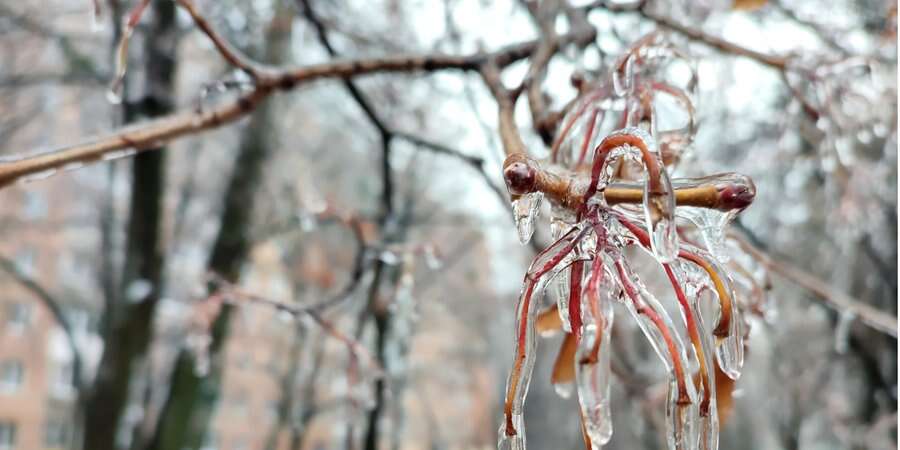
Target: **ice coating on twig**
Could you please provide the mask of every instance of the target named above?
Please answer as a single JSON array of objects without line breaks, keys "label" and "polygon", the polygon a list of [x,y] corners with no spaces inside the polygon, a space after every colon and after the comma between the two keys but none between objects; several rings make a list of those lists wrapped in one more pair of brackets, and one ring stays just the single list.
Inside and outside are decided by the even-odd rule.
[{"label": "ice coating on twig", "polygon": [[579,99],[574,107],[569,110],[563,118],[561,128],[550,149],[551,161],[576,171],[582,164],[590,164],[591,151],[603,136],[600,132],[605,119],[613,110],[614,103],[609,98],[609,88],[605,86],[599,86]]},{"label": "ice coating on twig", "polygon": [[613,432],[610,405],[610,373],[611,332],[614,316],[612,295],[610,291],[612,287],[612,274],[607,272],[604,266],[604,259],[598,255],[594,261],[589,280],[582,298],[582,331],[575,358],[576,370],[576,381],[578,388],[578,398],[585,430],[593,446],[598,448],[610,441]]},{"label": "ice coating on twig", "polygon": [[703,240],[706,249],[718,260],[723,263],[728,262],[731,252],[726,245],[725,238],[726,229],[740,211],[749,206],[756,194],[756,188],[748,177],[733,173],[725,173],[696,178],[685,178],[673,180],[673,184],[676,188],[693,190],[699,192],[706,190],[714,193],[718,201],[714,208],[687,207],[678,209],[677,215],[691,221],[696,227]]},{"label": "ice coating on twig", "polygon": [[[718,339],[717,343],[716,356],[719,366],[728,377],[737,380],[740,376],[744,360],[743,337],[743,322],[733,285],[733,281],[722,265],[711,255],[700,249],[685,245],[685,251],[698,257],[694,262],[700,262],[701,267],[707,272],[709,282],[708,286],[723,307],[728,308],[728,320],[724,324],[722,319],[726,312],[720,310],[720,321],[714,332]],[[723,297],[728,298],[723,303]]]},{"label": "ice coating on twig", "polygon": [[[535,360],[536,337],[534,325],[537,307],[533,304],[535,298],[539,298],[547,282],[553,275],[553,271],[558,269],[559,264],[576,246],[589,229],[582,226],[576,226],[535,258],[526,274],[524,286],[518,302],[516,314],[516,346],[514,363],[507,382],[507,392],[504,410],[504,422],[501,428],[500,446],[507,444],[514,446],[509,448],[524,448],[524,431],[516,422],[520,422]],[[514,447],[519,444],[521,438],[521,447]]]},{"label": "ice coating on twig", "polygon": [[[724,292],[731,296],[730,309],[731,307],[731,319],[729,323],[728,334],[718,344],[716,356],[720,367],[724,373],[732,379],[737,380],[740,376],[744,361],[744,347],[743,340],[744,336],[743,327],[743,322],[736,297],[733,287],[733,283],[729,275],[722,270],[721,266],[716,263],[712,263],[714,269],[718,274],[724,285]],[[716,297],[722,294],[715,292]]]},{"label": "ice coating on twig", "polygon": [[620,281],[627,296],[631,300],[625,302],[630,313],[638,323],[641,329],[666,367],[669,375],[669,381],[667,399],[667,441],[672,449],[690,449],[696,446],[698,429],[697,424],[698,419],[696,391],[693,382],[687,379],[687,369],[688,365],[684,347],[679,335],[673,332],[675,328],[670,318],[658,301],[643,285],[637,276],[630,269],[624,259],[613,256]]},{"label": "ice coating on twig", "polygon": [[518,432],[516,435],[511,436],[506,433],[507,426],[506,421],[501,425],[498,434],[498,442],[497,446],[498,450],[526,450],[526,436],[524,430],[524,423],[523,416],[521,413],[512,415],[512,421],[513,425]]},{"label": "ice coating on twig", "polygon": [[[675,378],[670,377],[668,385],[666,405],[666,436],[669,449],[682,450],[692,450],[697,448],[699,437],[699,417],[696,403],[685,404],[679,400],[681,394]],[[693,389],[693,383],[688,383],[689,389]]]},{"label": "ice coating on twig", "polygon": [[600,180],[607,181],[610,175],[609,156],[615,149],[632,147],[639,150],[645,171],[643,193],[644,220],[651,235],[651,246],[654,255],[661,263],[669,262],[677,258],[678,246],[675,218],[675,194],[664,165],[658,154],[656,143],[650,134],[637,127],[620,129],[608,135],[596,148],[593,165],[591,183],[585,195],[587,201],[599,190],[604,188]]},{"label": "ice coating on twig", "polygon": [[[607,79],[577,85],[581,96],[568,107],[552,144],[548,167],[518,152],[507,157],[503,175],[509,192],[515,200],[519,236],[531,237],[535,202],[525,196],[543,191],[551,205],[550,235],[557,240],[531,263],[519,301],[516,358],[508,383],[505,412],[498,445],[502,449],[525,448],[522,408],[534,361],[535,294],[539,295],[547,284],[552,306],[541,313],[539,329],[543,335],[559,330],[566,332],[553,369],[552,381],[557,392],[566,398],[576,388],[585,443],[593,449],[608,443],[612,432],[609,398],[610,331],[616,299],[625,306],[665,366],[668,377],[666,436],[668,449],[717,449],[719,426],[716,379],[730,387],[718,371],[735,380],[743,365],[744,324],[739,309],[757,301],[738,297],[724,264],[728,262],[724,231],[734,216],[751,204],[756,192],[751,179],[737,174],[721,174],[700,178],[670,179],[670,169],[690,146],[696,133],[695,108],[697,73],[692,61],[658,33],[641,38],[612,68]],[[630,245],[645,249],[663,268],[677,300],[682,321],[676,325],[658,299],[629,267]],[[751,298],[760,298],[758,287]]]},{"label": "ice coating on twig", "polygon": [[107,94],[107,98],[110,103],[117,104],[121,103],[124,95],[123,90],[127,68],[128,50],[128,45],[132,34],[144,11],[149,4],[151,0],[140,0],[124,18],[122,27],[121,36],[116,48],[114,77],[110,84]]},{"label": "ice coating on twig", "polygon": [[715,376],[713,357],[714,348],[710,334],[706,330],[701,313],[698,307],[696,297],[698,284],[689,282],[689,276],[685,272],[684,264],[678,262],[664,265],[664,269],[671,283],[680,304],[682,317],[687,329],[692,345],[687,353],[691,360],[697,363],[699,371],[700,402],[699,406],[701,443],[704,449],[717,448],[718,436],[718,421],[716,409]]},{"label": "ice coating on twig", "polygon": [[563,268],[550,280],[550,287],[549,292],[552,297],[552,301],[557,304],[557,310],[563,331],[567,333],[572,333],[572,327],[570,319],[569,307],[570,285],[572,270],[571,265],[567,265]]},{"label": "ice coating on twig", "polygon": [[701,450],[714,450],[718,448],[719,421],[717,407],[714,354],[715,346],[701,310],[701,303],[705,302],[709,304],[714,303],[713,295],[703,277],[704,273],[697,268],[692,267],[688,264],[679,262],[671,266],[680,286],[684,287],[684,295],[688,298],[690,314],[691,312],[699,337],[701,353],[695,354],[702,365],[700,376],[705,376],[705,382],[701,384],[702,391],[700,407],[700,438],[699,442]]},{"label": "ice coating on twig", "polygon": [[625,126],[638,126],[649,120],[647,128],[659,142],[660,157],[668,164],[673,164],[692,142],[696,132],[695,103],[697,96],[697,70],[691,58],[669,42],[662,33],[651,33],[639,40],[614,64],[611,75],[614,92],[627,100],[625,115]]},{"label": "ice coating on twig", "polygon": [[689,293],[691,311],[697,319],[697,325],[701,338],[704,362],[707,369],[706,378],[706,383],[702,385],[703,389],[708,391],[709,402],[703,411],[703,406],[701,402],[700,421],[700,449],[705,450],[714,450],[718,449],[719,433],[719,420],[717,408],[717,403],[714,359],[713,355],[714,345],[703,319],[700,308],[700,296],[698,292]]}]

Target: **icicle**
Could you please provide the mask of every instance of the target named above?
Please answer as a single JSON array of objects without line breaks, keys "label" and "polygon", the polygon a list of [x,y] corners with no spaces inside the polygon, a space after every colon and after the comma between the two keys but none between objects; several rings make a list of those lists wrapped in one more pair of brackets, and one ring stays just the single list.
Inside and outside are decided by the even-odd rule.
[{"label": "icicle", "polygon": [[123,22],[121,37],[118,43],[116,52],[114,77],[107,92],[107,100],[113,104],[118,104],[122,102],[124,93],[123,92],[126,70],[127,72],[128,46],[129,42],[134,30],[150,0],[141,0],[126,16]]},{"label": "icicle", "polygon": [[643,203],[645,219],[651,238],[651,248],[656,259],[663,264],[675,260],[678,254],[679,245],[675,219],[675,195],[665,167],[659,160],[659,166],[658,186],[654,186],[648,173],[644,188]]},{"label": "icicle", "polygon": [[566,382],[562,383],[554,383],[553,386],[555,393],[559,396],[564,399],[568,399],[571,397],[574,387],[573,382]]},{"label": "icicle", "polygon": [[612,73],[613,88],[616,95],[623,97],[631,95],[634,89],[634,74],[635,64],[631,52],[617,63]]},{"label": "icicle", "polygon": [[[685,292],[689,300],[690,310],[694,317],[696,326],[698,331],[706,369],[706,383],[702,385],[703,389],[709,389],[709,393],[703,392],[700,398],[708,396],[710,400],[704,412],[701,401],[700,422],[700,449],[705,450],[716,450],[718,446],[719,424],[718,420],[714,355],[715,349],[711,334],[708,329],[701,311],[701,303],[714,303],[714,298],[706,285],[688,281],[684,269],[685,264],[678,264],[683,269],[675,269],[681,274],[679,278],[685,280],[682,284],[686,287]],[[705,298],[700,299],[705,292]]]},{"label": "icicle", "polygon": [[498,441],[497,446],[498,450],[526,450],[526,439],[524,429],[524,422],[522,414],[514,414],[512,417],[512,423],[516,430],[518,430],[518,434],[509,437],[506,433],[506,422],[504,421],[501,425],[498,431]]},{"label": "icicle", "polygon": [[599,279],[612,280],[612,274],[606,273],[601,254],[596,256],[601,260],[595,260],[589,282],[582,299],[582,311],[583,323],[581,337],[576,354],[576,381],[578,388],[578,397],[585,429],[592,446],[597,449],[609,442],[612,435],[611,408],[609,387],[610,377],[611,330],[614,316],[611,295],[609,291],[610,281],[603,281]]},{"label": "icicle", "polygon": [[[679,403],[679,397],[680,393],[675,377],[670,377],[668,385],[666,408],[666,423],[668,448],[671,450],[689,450],[696,449],[698,445],[699,433],[698,415],[696,402],[688,403]],[[688,383],[688,386],[693,386],[693,383]]]},{"label": "icicle", "polygon": [[540,207],[543,197],[543,193],[539,192],[532,192],[521,196],[512,202],[513,213],[518,235],[519,241],[523,245],[529,242],[533,234],[535,221],[540,212]]},{"label": "icicle", "polygon": [[419,318],[413,293],[415,281],[415,259],[413,251],[403,252],[401,273],[393,299],[389,306],[392,316],[392,329],[389,335],[389,342],[391,350],[386,358],[385,367],[390,373],[401,373],[405,371],[406,361],[399,347],[411,339],[413,332],[413,327]]},{"label": "icicle", "polygon": [[624,289],[630,300],[625,302],[627,308],[666,367],[669,377],[669,388],[667,406],[667,439],[670,449],[695,449],[699,438],[697,395],[694,384],[686,371],[688,364],[685,347],[670,318],[658,301],[643,285],[635,274],[629,269],[626,261],[619,255],[611,255],[615,262],[619,277]]},{"label": "icicle", "polygon": [[[547,292],[550,297],[550,301],[558,305],[559,318],[562,322],[563,330],[567,333],[572,332],[572,327],[569,321],[569,276],[571,269],[566,267],[550,281]],[[561,237],[572,228],[572,224],[575,219],[572,214],[553,204],[550,208],[550,237],[555,241]]]},{"label": "icicle", "polygon": [[549,291],[553,300],[557,305],[557,309],[562,326],[563,331],[567,333],[572,332],[569,308],[570,283],[571,275],[571,265],[566,265],[550,282],[550,287]]},{"label": "icicle", "polygon": [[561,269],[560,262],[577,246],[579,241],[590,229],[579,225],[574,227],[565,235],[537,256],[533,261],[525,277],[525,282],[518,302],[516,314],[516,339],[515,360],[507,381],[506,397],[504,409],[504,421],[500,428],[499,448],[524,448],[524,424],[521,418],[535,361],[536,344],[535,321],[538,306],[533,304],[535,299],[539,299],[548,281]]},{"label": "icicle", "polygon": [[681,254],[684,258],[699,266],[706,271],[711,285],[710,289],[715,295],[720,305],[724,304],[728,311],[719,310],[720,319],[713,333],[717,338],[716,347],[717,345],[716,357],[720,367],[725,374],[735,380],[739,378],[744,359],[743,348],[743,321],[731,278],[718,261],[710,254],[702,250],[686,244]]},{"label": "icicle", "polygon": [[[744,359],[743,348],[743,319],[741,316],[731,278],[719,265],[710,259],[710,263],[720,279],[726,295],[730,295],[731,299],[730,306],[731,314],[727,336],[718,340],[716,356],[720,367],[725,374],[730,378],[736,380],[740,377],[740,373],[742,368]],[[718,291],[715,295],[718,297]]]},{"label": "icicle", "polygon": [[115,64],[114,77],[109,86],[106,95],[107,101],[112,104],[116,105],[121,103],[123,99],[123,92],[125,75],[127,70],[127,56],[128,42],[133,29],[125,27],[122,32],[123,34],[117,46]]},{"label": "icicle", "polygon": [[698,208],[687,207],[679,209],[678,215],[684,217],[693,222],[703,239],[703,243],[708,251],[719,261],[723,263],[730,261],[730,253],[725,244],[726,228],[735,215],[731,212],[723,212],[707,208]]},{"label": "icicle", "polygon": [[733,296],[732,298],[732,316],[729,329],[729,335],[723,339],[718,345],[716,356],[722,371],[731,379],[737,380],[740,376],[744,358],[743,349],[743,320],[738,310]]},{"label": "icicle", "polygon": [[[558,307],[558,312],[562,325],[563,330],[568,333],[572,331],[569,314],[569,294],[571,270],[570,264],[575,253],[566,256],[567,259],[561,263],[564,268],[554,277],[549,282],[549,287],[548,291],[552,302],[556,303]],[[572,226],[566,219],[572,220],[573,218],[567,216],[559,211],[557,207],[553,206],[551,210],[552,215],[550,227],[551,235],[552,239],[557,240],[565,234]]]},{"label": "icicle", "polygon": [[730,258],[730,252],[725,243],[725,232],[727,227],[740,211],[749,206],[755,196],[756,189],[753,183],[748,177],[733,173],[726,173],[697,178],[687,178],[674,180],[673,185],[679,189],[691,189],[699,191],[707,191],[717,199],[714,208],[701,208],[689,207],[679,208],[678,215],[687,219],[694,223],[701,235],[708,251],[720,262],[727,262]]},{"label": "icicle", "polygon": [[[698,381],[698,395],[700,400],[698,406],[700,443],[703,450],[716,449],[718,444],[718,423],[716,399],[715,369],[712,356],[715,350],[712,340],[712,334],[707,332],[698,297],[701,292],[708,292],[705,273],[689,263],[677,261],[663,266],[681,305],[680,310],[687,335],[693,345],[688,346],[687,356],[692,364],[691,371],[698,370],[698,375],[705,378]],[[715,298],[705,298],[703,303],[710,305],[715,303]]]},{"label": "icicle", "polygon": [[835,350],[838,354],[842,354],[846,353],[848,347],[849,335],[851,327],[857,316],[855,312],[851,310],[847,310],[840,313],[835,332],[835,337],[834,346]]}]

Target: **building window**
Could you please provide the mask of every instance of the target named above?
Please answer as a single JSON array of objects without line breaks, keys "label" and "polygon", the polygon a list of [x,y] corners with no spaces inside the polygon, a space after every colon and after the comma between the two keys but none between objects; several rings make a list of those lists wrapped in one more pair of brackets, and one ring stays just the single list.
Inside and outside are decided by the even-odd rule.
[{"label": "building window", "polygon": [[62,361],[54,364],[52,379],[52,391],[56,397],[65,398],[71,395],[74,391],[73,378],[74,372],[74,368],[71,361]]},{"label": "building window", "polygon": [[18,269],[27,276],[33,276],[35,272],[36,260],[36,253],[34,249],[26,247],[27,248],[22,248],[16,252],[15,261]]},{"label": "building window", "polygon": [[23,214],[26,219],[32,220],[45,218],[47,216],[48,206],[43,194],[35,191],[26,191],[24,201],[23,210]]},{"label": "building window", "polygon": [[0,450],[11,450],[15,449],[16,439],[16,426],[14,423],[7,421],[0,421]]},{"label": "building window", "polygon": [[51,420],[46,423],[45,432],[45,447],[49,449],[60,449],[69,447],[69,427],[64,422],[56,420]]},{"label": "building window", "polygon": [[7,360],[0,363],[0,392],[7,394],[15,393],[20,387],[24,378],[24,368],[22,362],[18,360]]},{"label": "building window", "polygon": [[26,330],[30,326],[32,318],[32,309],[30,304],[16,302],[8,305],[7,309],[8,315],[8,326],[9,331],[16,334],[20,334]]}]

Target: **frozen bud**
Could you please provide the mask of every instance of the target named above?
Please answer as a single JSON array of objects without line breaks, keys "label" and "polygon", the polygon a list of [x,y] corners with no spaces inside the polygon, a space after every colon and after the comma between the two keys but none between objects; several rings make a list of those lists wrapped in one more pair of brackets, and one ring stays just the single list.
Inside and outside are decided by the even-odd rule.
[{"label": "frozen bud", "polygon": [[720,191],[720,209],[731,210],[741,210],[749,206],[755,198],[756,192],[755,185],[749,177],[744,177],[744,182],[728,184],[721,187]]},{"label": "frozen bud", "polygon": [[520,154],[516,154],[509,157],[504,165],[504,177],[508,190],[511,195],[523,195],[534,191],[536,186],[537,176],[537,162],[529,159]]}]

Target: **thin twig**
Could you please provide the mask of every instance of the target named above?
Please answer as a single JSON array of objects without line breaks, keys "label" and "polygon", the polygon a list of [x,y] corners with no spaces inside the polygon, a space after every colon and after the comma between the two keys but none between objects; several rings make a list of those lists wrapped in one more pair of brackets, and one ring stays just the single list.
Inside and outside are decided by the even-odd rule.
[{"label": "thin twig", "polygon": [[66,336],[66,340],[73,354],[73,384],[80,396],[84,389],[82,377],[82,359],[73,330],[62,309],[62,303],[33,278],[27,274],[12,260],[0,254],[0,269],[7,274],[24,288],[33,294],[49,311]]},{"label": "thin twig", "polygon": [[743,249],[771,271],[816,295],[823,300],[823,304],[840,312],[847,312],[855,315],[863,323],[876,330],[896,338],[898,334],[898,323],[897,318],[849,296],[832,287],[825,281],[797,267],[785,262],[774,259],[751,243],[744,237],[736,234],[732,234]]},{"label": "thin twig", "polygon": [[750,49],[739,45],[714,35],[709,34],[697,28],[692,27],[679,23],[668,17],[653,12],[646,8],[640,8],[640,12],[642,16],[653,21],[659,25],[668,28],[686,36],[691,39],[705,44],[726,53],[749,58],[769,67],[782,71],[786,69],[789,59],[788,57],[772,55]]}]

